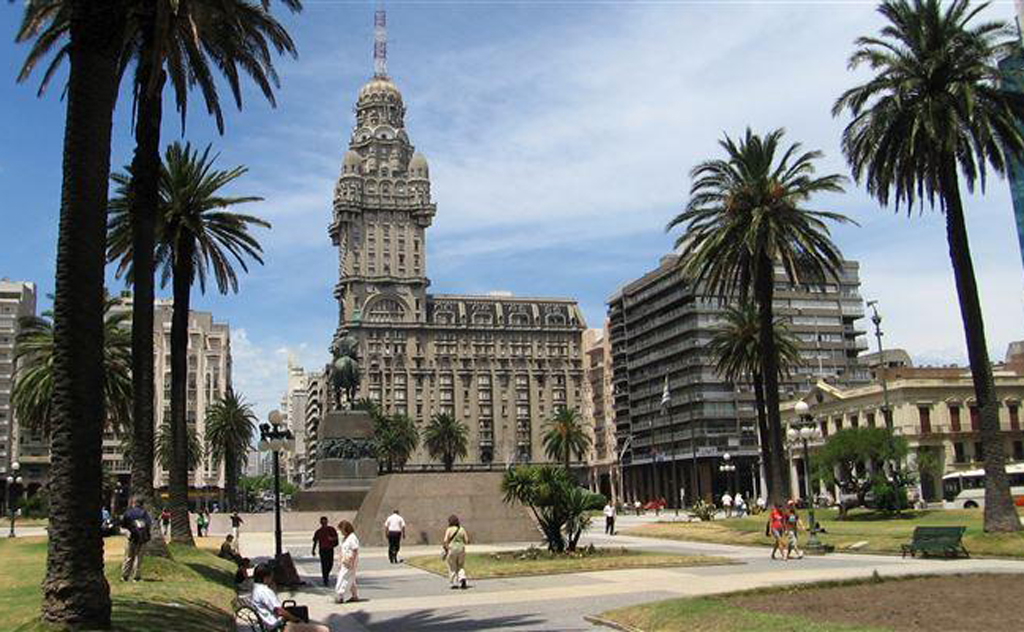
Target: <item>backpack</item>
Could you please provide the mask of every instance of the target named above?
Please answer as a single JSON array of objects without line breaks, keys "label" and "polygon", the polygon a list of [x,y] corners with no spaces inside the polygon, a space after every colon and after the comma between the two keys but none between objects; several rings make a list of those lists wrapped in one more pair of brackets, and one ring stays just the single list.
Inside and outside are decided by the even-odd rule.
[{"label": "backpack", "polygon": [[151,540],[151,536],[150,527],[144,519],[138,518],[130,521],[129,527],[130,539],[131,540],[144,544]]}]

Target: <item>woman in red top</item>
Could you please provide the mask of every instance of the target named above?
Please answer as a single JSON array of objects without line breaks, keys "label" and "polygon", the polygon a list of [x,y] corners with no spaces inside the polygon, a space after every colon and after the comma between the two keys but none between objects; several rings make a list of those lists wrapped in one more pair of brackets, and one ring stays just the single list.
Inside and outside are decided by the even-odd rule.
[{"label": "woman in red top", "polygon": [[784,532],[784,516],[780,507],[778,504],[773,504],[766,527],[766,534],[773,538],[773,548],[771,554],[771,559],[776,559],[776,552],[782,553],[784,561],[787,556],[787,545],[783,542]]}]

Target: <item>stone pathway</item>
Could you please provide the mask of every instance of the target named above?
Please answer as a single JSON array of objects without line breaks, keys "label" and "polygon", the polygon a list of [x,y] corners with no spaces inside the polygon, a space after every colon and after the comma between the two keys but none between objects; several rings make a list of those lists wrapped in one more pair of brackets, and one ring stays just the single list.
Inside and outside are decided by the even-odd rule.
[{"label": "stone pathway", "polygon": [[[636,569],[538,577],[472,580],[472,568],[468,568],[471,590],[449,591],[446,579],[405,565],[390,565],[384,548],[364,548],[358,577],[361,602],[349,605],[334,604],[332,590],[319,585],[319,561],[309,556],[311,534],[286,533],[284,546],[292,553],[301,574],[309,584],[294,592],[281,594],[282,598],[292,598],[310,607],[311,617],[328,625],[332,631],[387,631],[416,632],[479,630],[594,630],[582,617],[611,609],[670,597],[704,595],[765,586],[869,576],[875,571],[882,575],[978,572],[1024,572],[1024,561],[994,560],[925,560],[873,555],[837,554],[788,562],[770,561],[767,548],[656,540],[622,536],[606,537],[596,528],[585,537],[586,542],[684,554],[718,555],[741,561],[742,565],[667,569]],[[245,534],[242,552],[251,557],[272,555],[273,534]],[[437,547],[404,547],[402,556],[437,554]],[[469,547],[474,552],[523,547],[519,545]],[[647,518],[621,518],[619,526],[624,529]]]}]

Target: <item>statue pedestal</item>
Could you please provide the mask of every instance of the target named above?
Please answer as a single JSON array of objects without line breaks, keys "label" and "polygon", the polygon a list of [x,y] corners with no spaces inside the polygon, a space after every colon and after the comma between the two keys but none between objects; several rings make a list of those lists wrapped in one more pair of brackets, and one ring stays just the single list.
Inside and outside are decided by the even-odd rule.
[{"label": "statue pedestal", "polygon": [[377,477],[378,467],[376,459],[368,457],[367,450],[373,435],[373,422],[367,411],[331,411],[326,414],[317,431],[318,451],[324,449],[325,444],[332,444],[340,450],[341,456],[326,458],[318,456],[314,469],[314,482],[310,489],[297,492],[292,498],[292,509],[298,511],[353,511],[358,509]]}]

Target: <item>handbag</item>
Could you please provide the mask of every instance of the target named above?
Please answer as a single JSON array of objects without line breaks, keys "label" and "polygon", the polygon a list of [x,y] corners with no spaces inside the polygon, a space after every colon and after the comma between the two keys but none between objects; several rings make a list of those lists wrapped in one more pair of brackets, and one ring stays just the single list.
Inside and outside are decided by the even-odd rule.
[{"label": "handbag", "polygon": [[307,606],[300,606],[293,600],[285,600],[282,604],[282,609],[283,609],[297,618],[303,623],[309,623],[309,611]]}]

